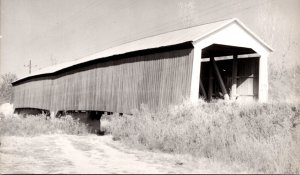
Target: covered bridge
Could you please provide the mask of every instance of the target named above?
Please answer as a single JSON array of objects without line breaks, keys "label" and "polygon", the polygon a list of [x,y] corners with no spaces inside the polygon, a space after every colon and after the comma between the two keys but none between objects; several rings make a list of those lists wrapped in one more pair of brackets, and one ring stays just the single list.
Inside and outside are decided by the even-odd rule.
[{"label": "covered bridge", "polygon": [[131,109],[139,109],[141,104],[147,104],[150,109],[156,109],[180,102],[185,99],[196,100],[202,96],[208,100],[215,98],[223,98],[227,100],[257,100],[261,102],[266,102],[268,97],[268,56],[272,49],[237,19],[229,19],[157,35],[117,46],[87,57],[42,69],[19,79],[13,83],[14,95],[14,105],[16,110],[29,109],[37,109],[55,112],[60,111],[104,111],[120,113],[131,113]]}]

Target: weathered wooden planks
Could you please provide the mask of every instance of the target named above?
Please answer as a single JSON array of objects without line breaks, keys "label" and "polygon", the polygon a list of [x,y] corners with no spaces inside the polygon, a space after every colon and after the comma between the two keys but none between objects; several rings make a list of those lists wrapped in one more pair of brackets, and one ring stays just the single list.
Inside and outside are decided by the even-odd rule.
[{"label": "weathered wooden planks", "polygon": [[184,48],[182,49],[166,50],[158,52],[144,53],[137,55],[128,55],[113,57],[105,61],[101,60],[60,72],[54,75],[31,79],[14,86],[15,95],[14,102],[16,108],[36,108],[47,109],[56,111],[61,110],[88,110],[107,111],[125,113],[131,113],[131,109],[139,109],[141,104],[147,104],[150,109],[156,109],[180,102],[180,100],[189,97],[191,81],[192,57],[192,48]]}]

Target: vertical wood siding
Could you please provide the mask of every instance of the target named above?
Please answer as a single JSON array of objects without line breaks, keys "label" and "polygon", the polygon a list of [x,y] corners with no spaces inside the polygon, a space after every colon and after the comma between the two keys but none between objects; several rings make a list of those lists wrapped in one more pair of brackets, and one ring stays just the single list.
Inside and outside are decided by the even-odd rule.
[{"label": "vertical wood siding", "polygon": [[192,60],[192,48],[186,49],[172,50],[157,53],[126,56],[120,59],[114,59],[113,56],[110,60],[94,62],[95,64],[84,66],[63,72],[51,77],[33,79],[14,86],[14,101],[16,108],[26,108],[26,107],[47,109],[52,110],[90,110],[107,111],[125,113],[131,113],[131,109],[139,109],[141,104],[147,104],[150,109],[156,109],[172,104],[178,103],[185,98],[188,98],[190,94]]},{"label": "vertical wood siding", "polygon": [[16,108],[21,108],[25,107],[29,108],[48,109],[49,109],[49,105],[51,100],[51,85],[52,81],[49,77],[45,79],[36,79],[38,80],[24,82],[23,84],[16,86],[14,86],[14,104]]}]

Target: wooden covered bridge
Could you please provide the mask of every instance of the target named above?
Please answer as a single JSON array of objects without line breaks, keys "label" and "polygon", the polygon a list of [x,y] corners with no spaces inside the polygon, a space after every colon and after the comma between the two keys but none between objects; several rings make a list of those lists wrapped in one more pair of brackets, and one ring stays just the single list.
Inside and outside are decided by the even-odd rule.
[{"label": "wooden covered bridge", "polygon": [[14,104],[16,111],[37,109],[50,111],[54,114],[58,111],[104,111],[122,113],[131,113],[131,109],[139,109],[141,104],[147,104],[151,110],[179,103],[184,99],[196,100],[202,96],[209,100],[213,98],[223,98],[227,100],[257,100],[261,102],[267,101],[268,95],[268,56],[272,49],[237,19],[229,19],[157,35],[117,46],[87,57],[42,69],[19,79],[13,83],[14,93]]}]

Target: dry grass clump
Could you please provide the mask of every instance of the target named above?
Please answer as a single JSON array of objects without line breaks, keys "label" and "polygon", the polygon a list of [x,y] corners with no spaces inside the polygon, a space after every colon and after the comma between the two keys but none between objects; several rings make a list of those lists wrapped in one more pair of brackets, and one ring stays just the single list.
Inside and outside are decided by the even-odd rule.
[{"label": "dry grass clump", "polygon": [[149,149],[154,149],[166,152],[183,153],[187,153],[201,157],[205,157],[216,160],[221,160],[229,163],[236,162],[243,164],[249,167],[249,171],[267,173],[300,173],[300,158],[297,152],[295,140],[293,137],[293,131],[296,127],[297,121],[299,121],[300,113],[299,106],[288,104],[264,104],[254,103],[242,105],[243,104],[221,102],[211,103],[207,103],[200,101],[195,104],[187,102],[177,106],[173,106],[168,109],[163,109],[158,112],[151,112],[145,107],[140,111],[130,115],[118,116],[114,115],[108,129],[116,139],[120,139],[135,146],[143,146]]},{"label": "dry grass clump", "polygon": [[77,120],[75,120],[70,116],[66,116],[59,118],[50,118],[43,114],[39,115],[27,115],[24,117],[17,115],[9,116],[3,117],[5,116],[0,116],[0,136],[6,135],[11,136],[32,136],[46,134],[77,134],[75,135],[82,134],[88,134],[88,129],[85,124],[81,123]]}]

